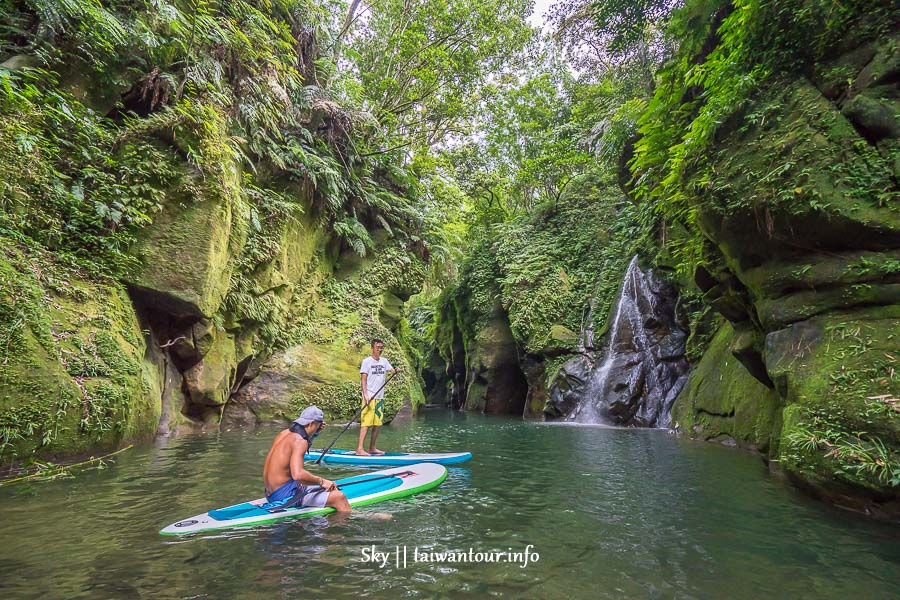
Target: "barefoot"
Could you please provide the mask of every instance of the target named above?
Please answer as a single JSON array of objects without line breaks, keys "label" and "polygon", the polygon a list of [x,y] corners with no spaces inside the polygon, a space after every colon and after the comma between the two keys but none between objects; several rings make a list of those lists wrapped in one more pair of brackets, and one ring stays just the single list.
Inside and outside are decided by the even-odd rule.
[{"label": "barefoot", "polygon": [[358,456],[371,456],[371,454],[360,449],[357,449],[356,453],[354,453]]},{"label": "barefoot", "polygon": [[376,448],[370,448],[370,455],[383,455],[386,453]]}]

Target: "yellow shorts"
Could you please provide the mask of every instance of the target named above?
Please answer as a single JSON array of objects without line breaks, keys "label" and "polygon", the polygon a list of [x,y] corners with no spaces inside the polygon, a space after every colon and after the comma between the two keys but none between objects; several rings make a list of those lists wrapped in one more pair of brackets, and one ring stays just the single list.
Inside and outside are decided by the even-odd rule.
[{"label": "yellow shorts", "polygon": [[380,426],[384,423],[382,422],[383,414],[383,399],[374,399],[362,410],[360,423],[362,427],[367,427]]}]

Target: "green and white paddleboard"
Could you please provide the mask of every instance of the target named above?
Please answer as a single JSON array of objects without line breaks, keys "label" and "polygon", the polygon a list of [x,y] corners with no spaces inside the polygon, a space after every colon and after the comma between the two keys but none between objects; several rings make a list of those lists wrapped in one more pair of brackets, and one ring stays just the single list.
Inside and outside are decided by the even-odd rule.
[{"label": "green and white paddleboard", "polygon": [[[435,463],[417,463],[341,479],[335,481],[347,497],[351,506],[356,507],[407,496],[431,489],[443,482],[447,475],[446,467]],[[211,511],[173,523],[160,531],[161,535],[181,535],[228,528],[251,526],[283,519],[312,516],[333,512],[334,508],[294,507],[285,509],[276,507],[265,509],[266,498],[255,500]]]}]

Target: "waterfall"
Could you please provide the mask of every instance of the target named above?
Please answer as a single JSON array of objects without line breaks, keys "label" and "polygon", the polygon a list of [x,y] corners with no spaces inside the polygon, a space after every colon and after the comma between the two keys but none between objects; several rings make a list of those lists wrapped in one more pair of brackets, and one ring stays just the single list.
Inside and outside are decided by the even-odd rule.
[{"label": "waterfall", "polygon": [[562,383],[556,381],[551,389],[551,397],[557,400],[557,410],[566,420],[581,423],[658,427],[668,427],[670,407],[687,379],[688,364],[684,356],[685,333],[676,326],[674,313],[675,297],[673,289],[650,271],[641,271],[636,255],[627,268],[607,335],[606,345],[602,353],[588,352],[569,360],[561,370]]}]

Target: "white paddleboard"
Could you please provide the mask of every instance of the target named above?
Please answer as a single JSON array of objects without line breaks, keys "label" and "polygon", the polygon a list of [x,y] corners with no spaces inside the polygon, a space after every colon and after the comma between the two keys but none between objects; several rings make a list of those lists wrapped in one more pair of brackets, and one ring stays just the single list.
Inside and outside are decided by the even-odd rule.
[{"label": "white paddleboard", "polygon": [[[335,482],[347,496],[351,506],[357,507],[415,494],[438,486],[447,476],[446,467],[435,463],[418,463],[400,467],[367,473],[357,476],[340,479]],[[207,512],[174,523],[159,531],[163,535],[181,535],[228,528],[251,526],[288,518],[306,517],[334,512],[332,507],[296,507],[281,509],[277,507],[263,508],[267,503],[264,497],[255,500]]]}]

